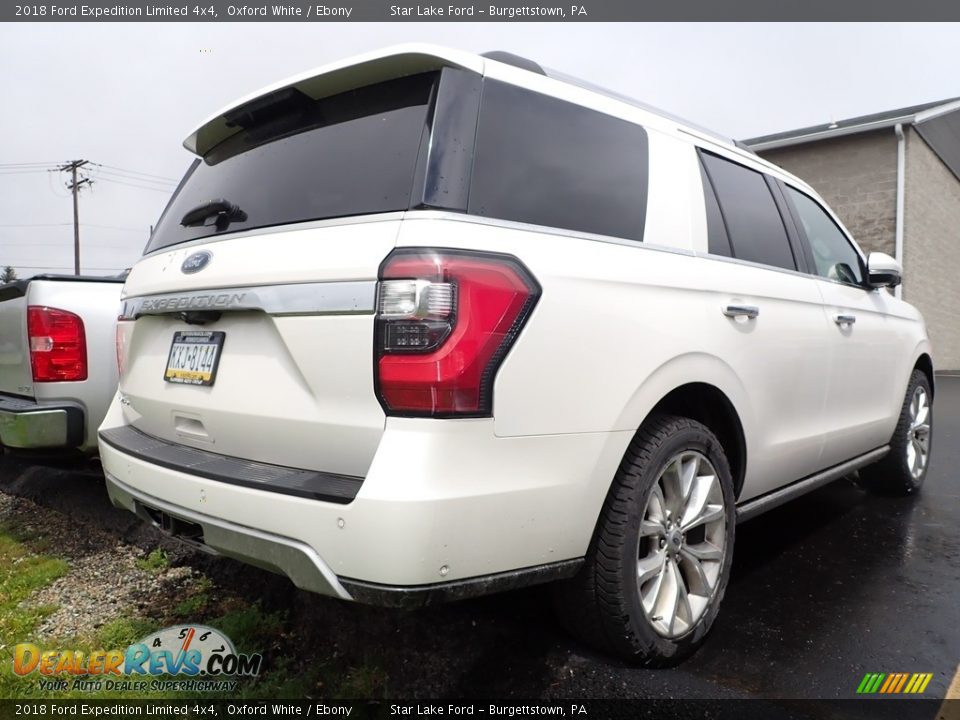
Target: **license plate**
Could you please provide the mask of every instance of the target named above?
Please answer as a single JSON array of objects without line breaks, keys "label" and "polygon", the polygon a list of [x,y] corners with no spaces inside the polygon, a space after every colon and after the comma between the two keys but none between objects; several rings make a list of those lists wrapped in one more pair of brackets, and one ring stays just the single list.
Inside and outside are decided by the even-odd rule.
[{"label": "license plate", "polygon": [[174,383],[196,385],[213,385],[225,336],[225,332],[203,331],[181,331],[174,334],[164,377],[165,381]]}]

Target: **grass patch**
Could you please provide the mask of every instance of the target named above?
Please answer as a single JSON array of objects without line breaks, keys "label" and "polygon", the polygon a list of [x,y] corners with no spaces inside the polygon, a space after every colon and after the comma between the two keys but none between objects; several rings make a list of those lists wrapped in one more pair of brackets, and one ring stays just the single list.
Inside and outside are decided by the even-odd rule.
[{"label": "grass patch", "polygon": [[134,617],[123,617],[114,619],[101,627],[96,636],[96,645],[100,648],[106,649],[125,648],[141,639],[150,632],[160,629],[160,624],[154,620]]},{"label": "grass patch", "polygon": [[19,530],[0,524],[0,644],[3,648],[4,657],[0,657],[0,697],[6,698],[21,696],[22,686],[12,672],[12,647],[17,643],[28,639],[42,620],[54,611],[54,607],[19,608],[20,603],[36,591],[48,585],[66,573],[69,566],[65,560],[34,553],[19,540]]},{"label": "grass patch", "polygon": [[241,605],[209,623],[231,638],[238,652],[245,653],[264,652],[282,631],[285,618],[281,613],[264,612],[257,602],[252,605]]},{"label": "grass patch", "polygon": [[[32,640],[41,621],[58,608],[52,607],[22,608],[21,602],[68,572],[68,562],[38,551],[38,547],[49,547],[48,537],[36,541],[39,529],[16,522],[0,524],[0,699],[171,699],[175,700],[257,698],[376,698],[385,696],[387,676],[375,661],[346,664],[333,657],[304,665],[303,648],[297,646],[285,613],[267,611],[258,603],[251,604],[234,596],[221,597],[209,579],[202,576],[189,586],[183,598],[159,619],[125,616],[109,621],[104,626],[76,638],[58,638],[39,643],[43,650],[77,650],[87,654],[95,650],[123,650],[149,633],[178,622],[211,625],[232,639],[239,653],[262,653],[265,661],[257,678],[244,678],[235,692],[229,694],[178,692],[144,694],[118,690],[89,692],[73,689],[66,691],[45,691],[39,688],[39,674],[17,677],[11,668],[14,645]],[[168,556],[157,548],[136,562],[145,571],[158,572],[169,566]],[[72,677],[60,676],[72,682]]]},{"label": "grass patch", "polygon": [[178,619],[185,620],[191,620],[202,615],[206,611],[213,606],[214,601],[212,596],[213,584],[207,577],[201,577],[188,589],[188,597],[173,608],[173,616]]},{"label": "grass patch", "polygon": [[158,573],[170,566],[170,562],[166,552],[157,547],[146,556],[136,560],[136,566],[140,569],[147,572]]}]

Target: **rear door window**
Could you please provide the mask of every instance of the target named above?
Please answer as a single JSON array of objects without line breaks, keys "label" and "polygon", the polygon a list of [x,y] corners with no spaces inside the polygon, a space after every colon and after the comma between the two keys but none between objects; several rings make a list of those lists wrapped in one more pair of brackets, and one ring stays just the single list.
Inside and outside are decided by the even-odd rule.
[{"label": "rear door window", "polygon": [[[213,148],[190,170],[165,211],[147,248],[147,252],[193,239],[229,232],[314,220],[409,209],[419,152],[425,131],[431,97],[438,73],[426,73],[365,87],[316,100],[295,89],[284,89],[241,107],[228,118],[240,131]],[[214,212],[187,227],[181,224],[187,214],[220,199],[235,207],[236,211],[222,212],[220,225]]]},{"label": "rear door window", "polygon": [[704,167],[714,190],[733,256],[739,259],[796,271],[797,267],[783,220],[763,174],[707,152],[700,152]]},{"label": "rear door window", "polygon": [[701,159],[700,168],[707,220],[708,242],[708,253],[729,257],[733,255],[720,207],[715,193],[704,168]]},{"label": "rear door window", "polygon": [[486,79],[483,88],[468,209],[470,214],[636,240],[642,239],[646,212],[648,163],[647,134],[641,126],[567,102],[492,80]]}]

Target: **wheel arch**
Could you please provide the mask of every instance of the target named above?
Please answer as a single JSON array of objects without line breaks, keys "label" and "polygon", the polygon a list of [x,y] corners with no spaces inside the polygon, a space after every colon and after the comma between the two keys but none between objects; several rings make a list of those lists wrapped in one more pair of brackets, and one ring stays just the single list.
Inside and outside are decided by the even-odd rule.
[{"label": "wheel arch", "polygon": [[931,397],[935,396],[935,391],[934,370],[931,356],[926,352],[922,352],[914,363],[913,369],[922,371],[927,378],[931,389]]},{"label": "wheel arch", "polygon": [[711,384],[700,382],[692,382],[673,389],[655,405],[650,414],[659,413],[680,415],[697,421],[708,427],[717,437],[724,449],[730,468],[734,486],[734,496],[739,497],[745,479],[747,454],[746,441],[740,417],[729,398],[719,389]]},{"label": "wheel arch", "polygon": [[738,497],[744,485],[750,448],[749,438],[753,424],[750,412],[749,394],[735,371],[721,359],[704,353],[690,353],[673,358],[650,374],[626,404],[618,424],[620,428],[638,430],[653,413],[663,412],[687,416],[709,427],[722,443],[727,454],[733,476],[735,492]]}]

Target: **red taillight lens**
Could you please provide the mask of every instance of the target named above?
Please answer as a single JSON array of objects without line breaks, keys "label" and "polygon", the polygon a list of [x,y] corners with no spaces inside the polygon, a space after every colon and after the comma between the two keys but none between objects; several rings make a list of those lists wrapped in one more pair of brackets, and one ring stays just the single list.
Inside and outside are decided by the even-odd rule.
[{"label": "red taillight lens", "polygon": [[377,355],[377,386],[380,400],[388,414],[441,417],[458,416],[489,416],[492,411],[492,386],[496,371],[540,296],[539,284],[515,257],[451,250],[394,250],[381,267],[376,341]]},{"label": "red taillight lens", "polygon": [[84,324],[80,317],[72,313],[58,309],[40,306],[29,306],[27,311],[29,344],[33,378],[33,382],[82,381],[87,379],[87,357]]}]

